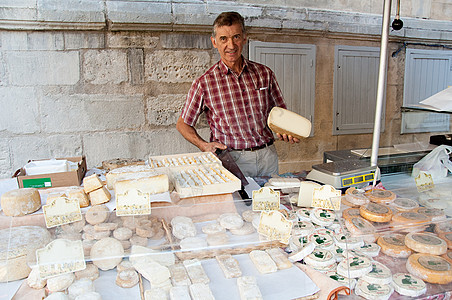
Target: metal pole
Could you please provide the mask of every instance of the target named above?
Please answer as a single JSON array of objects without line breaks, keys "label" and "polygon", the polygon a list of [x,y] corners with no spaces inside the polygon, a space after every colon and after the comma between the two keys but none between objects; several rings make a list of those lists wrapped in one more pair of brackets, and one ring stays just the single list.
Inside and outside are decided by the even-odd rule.
[{"label": "metal pole", "polygon": [[387,63],[388,59],[387,54],[388,42],[389,30],[390,16],[391,4],[391,0],[384,0],[382,28],[381,38],[380,55],[379,70],[377,92],[377,96],[375,116],[373,136],[372,152],[371,157],[371,166],[377,166],[379,145],[380,134],[381,128],[381,117],[382,113],[386,79],[387,71]]}]

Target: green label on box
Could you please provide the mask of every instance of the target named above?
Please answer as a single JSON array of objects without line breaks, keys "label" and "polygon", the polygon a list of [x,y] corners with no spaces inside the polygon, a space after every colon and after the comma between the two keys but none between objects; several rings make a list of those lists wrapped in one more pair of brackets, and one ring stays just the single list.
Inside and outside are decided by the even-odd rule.
[{"label": "green label on box", "polygon": [[22,181],[24,189],[25,188],[43,188],[52,187],[52,185],[51,178],[36,178],[34,179],[25,179]]}]

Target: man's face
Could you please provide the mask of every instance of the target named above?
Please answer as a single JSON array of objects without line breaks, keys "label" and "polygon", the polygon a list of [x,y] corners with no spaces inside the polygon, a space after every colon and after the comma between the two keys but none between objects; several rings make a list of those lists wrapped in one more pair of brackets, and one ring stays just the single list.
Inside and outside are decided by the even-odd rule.
[{"label": "man's face", "polygon": [[232,67],[236,63],[240,61],[243,48],[246,42],[246,35],[242,31],[241,24],[233,24],[230,26],[222,26],[216,28],[216,36],[211,38],[212,43],[214,47],[218,49],[221,59],[228,67]]}]

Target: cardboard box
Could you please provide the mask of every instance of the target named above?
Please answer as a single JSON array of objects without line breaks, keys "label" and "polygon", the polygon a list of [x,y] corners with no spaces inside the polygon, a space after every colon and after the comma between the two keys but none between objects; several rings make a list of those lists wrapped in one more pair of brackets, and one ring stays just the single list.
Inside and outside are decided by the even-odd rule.
[{"label": "cardboard box", "polygon": [[19,187],[22,188],[32,187],[37,188],[48,188],[52,187],[73,186],[80,186],[83,179],[87,169],[86,160],[86,156],[76,156],[78,157],[57,158],[57,160],[67,160],[78,164],[78,169],[66,172],[53,173],[36,175],[27,176],[23,168],[19,169],[14,175],[14,177],[17,177]]}]

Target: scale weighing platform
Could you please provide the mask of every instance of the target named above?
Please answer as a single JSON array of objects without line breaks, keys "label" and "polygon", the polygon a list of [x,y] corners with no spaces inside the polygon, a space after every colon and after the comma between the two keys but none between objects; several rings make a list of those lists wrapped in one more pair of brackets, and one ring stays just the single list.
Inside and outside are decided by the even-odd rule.
[{"label": "scale weighing platform", "polygon": [[307,179],[321,183],[331,185],[337,189],[342,189],[354,186],[355,187],[362,187],[375,180],[380,180],[380,175],[378,171],[376,176],[375,174],[378,166],[370,166],[370,161],[354,160],[342,160],[340,161],[330,162],[312,166],[312,171],[307,175]]}]

